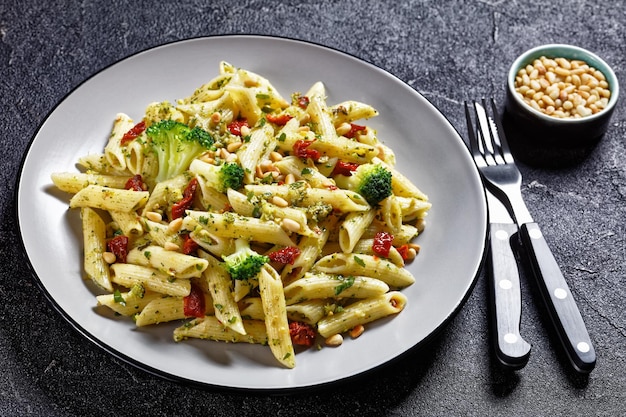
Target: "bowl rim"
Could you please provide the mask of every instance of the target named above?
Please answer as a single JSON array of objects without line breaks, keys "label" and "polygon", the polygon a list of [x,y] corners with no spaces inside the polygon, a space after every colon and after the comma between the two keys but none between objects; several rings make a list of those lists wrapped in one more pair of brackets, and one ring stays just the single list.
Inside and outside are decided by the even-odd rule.
[{"label": "bowl rim", "polygon": [[[533,115],[548,122],[567,125],[582,124],[587,122],[591,122],[610,114],[614,108],[619,96],[619,85],[618,80],[612,68],[604,60],[594,53],[586,49],[574,45],[554,43],[537,46],[527,50],[518,56],[513,62],[509,70],[507,81],[507,86],[509,94],[521,107]],[[521,99],[517,94],[514,87],[516,74],[522,66],[530,63],[535,59],[544,55],[551,57],[563,57],[567,59],[580,59],[602,72],[607,80],[611,94],[608,104],[603,110],[595,114],[581,118],[559,118],[545,114],[533,108]]]}]

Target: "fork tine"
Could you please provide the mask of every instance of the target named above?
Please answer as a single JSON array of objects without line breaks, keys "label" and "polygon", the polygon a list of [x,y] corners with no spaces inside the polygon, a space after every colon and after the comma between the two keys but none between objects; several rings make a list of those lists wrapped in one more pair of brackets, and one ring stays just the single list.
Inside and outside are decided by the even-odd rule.
[{"label": "fork tine", "polygon": [[465,112],[469,141],[470,149],[474,158],[475,162],[486,165],[486,163],[480,150],[476,131],[473,125],[472,120],[471,114],[467,100],[464,104],[465,104]]},{"label": "fork tine", "polygon": [[494,158],[494,149],[493,136],[490,127],[490,125],[486,111],[484,106],[474,101],[474,106],[476,121],[478,126],[479,146],[487,165],[496,165],[496,161]]},{"label": "fork tine", "polygon": [[514,160],[508,144],[501,120],[498,114],[497,106],[493,97],[491,100],[491,104],[493,119],[496,125],[497,131],[496,137],[500,143],[502,157],[503,157],[506,163],[514,163]]}]

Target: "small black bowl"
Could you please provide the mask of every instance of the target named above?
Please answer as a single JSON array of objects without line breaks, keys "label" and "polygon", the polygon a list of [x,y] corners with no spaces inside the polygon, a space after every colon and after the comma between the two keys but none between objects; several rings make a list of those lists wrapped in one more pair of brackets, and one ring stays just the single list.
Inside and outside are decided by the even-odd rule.
[{"label": "small black bowl", "polygon": [[[536,47],[525,52],[514,61],[508,73],[505,109],[503,116],[503,125],[512,151],[517,159],[529,165],[555,168],[573,165],[582,161],[591,153],[608,128],[619,94],[619,85],[616,77],[609,65],[596,55],[584,49],[575,46],[559,44],[551,44]],[[589,116],[561,118],[543,113],[525,102],[515,88],[515,81],[520,69],[525,67],[543,56],[550,58],[564,58],[568,60],[579,60],[583,61],[603,74],[611,94],[607,104],[601,111]]]}]

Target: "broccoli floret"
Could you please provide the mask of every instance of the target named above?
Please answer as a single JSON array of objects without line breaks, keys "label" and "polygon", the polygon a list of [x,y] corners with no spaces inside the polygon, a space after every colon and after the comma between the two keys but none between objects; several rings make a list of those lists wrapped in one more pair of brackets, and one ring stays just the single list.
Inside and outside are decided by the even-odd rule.
[{"label": "broccoli floret", "polygon": [[336,176],[335,180],[338,186],[349,189],[358,193],[363,196],[368,203],[373,206],[377,205],[392,194],[392,187],[391,183],[392,173],[381,164],[367,163],[359,166],[349,177],[341,175]]},{"label": "broccoli floret", "polygon": [[229,189],[238,190],[243,187],[244,172],[243,168],[235,162],[228,162],[221,165],[207,165],[207,169],[202,173],[208,185],[220,192],[225,192]]},{"label": "broccoli floret", "polygon": [[156,155],[158,160],[158,173],[155,179],[158,182],[164,181],[182,173],[187,170],[192,160],[213,146],[214,140],[210,134],[202,129],[197,127],[193,129],[182,123],[171,120],[164,120],[150,126],[146,131],[148,139],[148,144]]},{"label": "broccoli floret", "polygon": [[269,262],[269,257],[262,255],[260,255],[251,249],[247,240],[243,239],[235,239],[235,251],[233,254],[223,257],[227,270],[233,279],[238,280],[247,280],[256,277],[265,263]]}]

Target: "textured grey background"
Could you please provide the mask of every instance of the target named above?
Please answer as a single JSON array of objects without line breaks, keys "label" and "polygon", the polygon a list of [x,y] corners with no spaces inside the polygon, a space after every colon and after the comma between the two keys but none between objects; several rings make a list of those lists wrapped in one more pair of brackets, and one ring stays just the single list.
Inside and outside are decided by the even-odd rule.
[{"label": "textured grey background", "polygon": [[626,112],[621,99],[606,137],[586,160],[571,168],[551,170],[523,166],[525,197],[562,266],[588,326],[598,355],[598,366],[588,378],[571,372],[552,334],[531,281],[523,280],[524,311],[521,330],[534,347],[527,367],[514,374],[503,373],[492,360],[488,342],[486,287],[482,274],[465,307],[432,343],[369,375],[324,389],[284,396],[255,395],[200,389],[162,380],[114,358],[79,335],[47,302],[20,256],[13,195],[20,160],[39,125],[60,100],[87,77],[124,57],[153,46],[195,36],[244,33],[283,36],[320,43],[357,56],[398,76],[435,104],[464,136],[462,101],[491,94],[502,103],[507,68],[516,56],[528,47],[551,42],[570,43],[591,49],[611,64],[622,82],[626,71],[625,29],[626,9],[622,1],[425,1],[262,1],[258,0],[153,2],[4,0],[0,2],[0,153],[2,160],[0,213],[2,242],[0,260],[0,416],[150,415],[155,416],[186,415],[369,416],[450,415],[536,416],[621,415],[626,409],[626,314],[624,310],[626,168],[625,163]]}]

